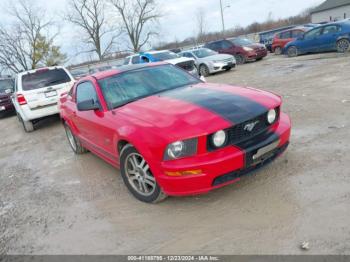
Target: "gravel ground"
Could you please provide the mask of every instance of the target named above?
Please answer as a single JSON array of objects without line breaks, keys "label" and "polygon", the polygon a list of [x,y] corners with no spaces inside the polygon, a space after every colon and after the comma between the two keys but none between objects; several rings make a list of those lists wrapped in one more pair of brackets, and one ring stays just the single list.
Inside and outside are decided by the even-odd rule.
[{"label": "gravel ground", "polygon": [[[280,94],[284,100],[283,110],[290,114],[293,122],[293,132],[290,147],[286,153],[266,168],[244,178],[240,182],[201,196],[168,199],[157,205],[148,205],[135,200],[126,190],[118,171],[92,154],[75,156],[70,149],[58,116],[43,122],[34,133],[25,134],[15,116],[6,117],[0,120],[0,254],[204,254],[350,254],[350,155],[348,151],[350,142],[350,85],[350,55],[328,54],[304,56],[291,59],[272,55],[260,62],[246,64],[230,72],[208,77],[207,81],[255,87]],[[304,241],[309,241],[310,251],[302,251],[299,246]]]}]

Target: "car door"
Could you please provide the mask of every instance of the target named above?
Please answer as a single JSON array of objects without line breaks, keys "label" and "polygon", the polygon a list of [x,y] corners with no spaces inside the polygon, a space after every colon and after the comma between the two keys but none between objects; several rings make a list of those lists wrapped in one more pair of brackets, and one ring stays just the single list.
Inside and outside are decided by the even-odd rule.
[{"label": "car door", "polygon": [[113,153],[115,149],[113,142],[114,130],[115,126],[112,125],[110,120],[112,116],[110,111],[104,111],[101,105],[101,102],[103,98],[102,94],[99,95],[97,91],[99,87],[98,86],[97,82],[85,81],[86,82],[79,83],[76,88],[76,105],[80,102],[86,101],[92,99],[96,103],[100,105],[100,110],[79,111],[77,108],[75,114],[76,116],[74,121],[78,129],[83,140],[99,154],[102,155],[112,161],[116,161],[115,155]]},{"label": "car door", "polygon": [[280,35],[280,46],[282,49],[285,45],[293,40],[292,37],[292,31],[285,31],[287,32],[282,32]]},{"label": "car door", "polygon": [[339,25],[329,25],[324,27],[322,34],[320,37],[320,51],[330,51],[336,49],[336,42],[339,36],[340,36],[341,28]]},{"label": "car door", "polygon": [[299,41],[298,46],[301,52],[305,53],[314,52],[319,52],[321,49],[321,43],[320,38],[322,34],[323,28],[324,27],[319,27],[310,31],[305,34],[303,39]]}]

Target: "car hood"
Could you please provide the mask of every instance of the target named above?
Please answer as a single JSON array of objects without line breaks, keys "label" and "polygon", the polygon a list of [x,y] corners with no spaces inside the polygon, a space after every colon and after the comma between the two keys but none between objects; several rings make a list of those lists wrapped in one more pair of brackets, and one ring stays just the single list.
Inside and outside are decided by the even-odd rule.
[{"label": "car hood", "polygon": [[183,139],[210,134],[219,130],[247,121],[267,112],[270,109],[279,105],[281,101],[279,97],[270,93],[254,89],[214,84],[200,83],[200,84],[178,88],[164,92],[158,95],[151,96],[137,101],[117,109],[119,113],[123,114],[130,122],[134,118],[144,123],[145,127],[159,128],[159,134],[170,136],[174,139]]},{"label": "car hood", "polygon": [[194,59],[190,58],[182,57],[177,58],[168,60],[165,60],[165,62],[167,62],[171,64],[175,65],[179,63],[191,61],[194,61]]},{"label": "car hood", "polygon": [[207,56],[209,57],[200,58],[201,61],[220,61],[228,59],[233,59],[233,56],[232,55],[224,54],[215,54],[217,55]]},{"label": "car hood", "polygon": [[257,43],[253,43],[255,44],[248,45],[246,46],[255,50],[264,49],[266,48],[265,45]]}]

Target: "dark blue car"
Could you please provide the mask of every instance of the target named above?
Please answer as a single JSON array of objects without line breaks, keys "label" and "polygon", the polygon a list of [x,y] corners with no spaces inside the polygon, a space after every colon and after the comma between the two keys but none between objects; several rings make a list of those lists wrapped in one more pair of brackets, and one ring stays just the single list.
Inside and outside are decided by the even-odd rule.
[{"label": "dark blue car", "polygon": [[344,21],[342,22],[330,23],[325,25],[319,26],[307,32],[296,40],[287,44],[284,49],[284,53],[290,57],[294,57],[302,54],[332,51],[345,52],[349,51],[350,47],[350,21]]}]

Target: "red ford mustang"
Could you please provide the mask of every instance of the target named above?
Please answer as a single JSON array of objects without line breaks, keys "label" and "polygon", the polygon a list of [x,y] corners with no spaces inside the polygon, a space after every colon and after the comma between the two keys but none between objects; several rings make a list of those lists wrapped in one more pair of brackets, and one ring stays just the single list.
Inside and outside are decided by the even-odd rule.
[{"label": "red ford mustang", "polygon": [[177,196],[205,193],[211,190],[238,181],[240,177],[270,162],[281,154],[288,147],[291,125],[289,117],[281,111],[281,99],[276,95],[256,89],[205,83],[173,65],[162,63],[129,66],[84,77],[77,82],[69,93],[61,97],[60,106],[60,113],[66,132],[68,140],[74,152],[80,154],[89,150],[120,169],[122,177],[127,187],[134,196],[143,202],[157,202],[169,195]]}]

